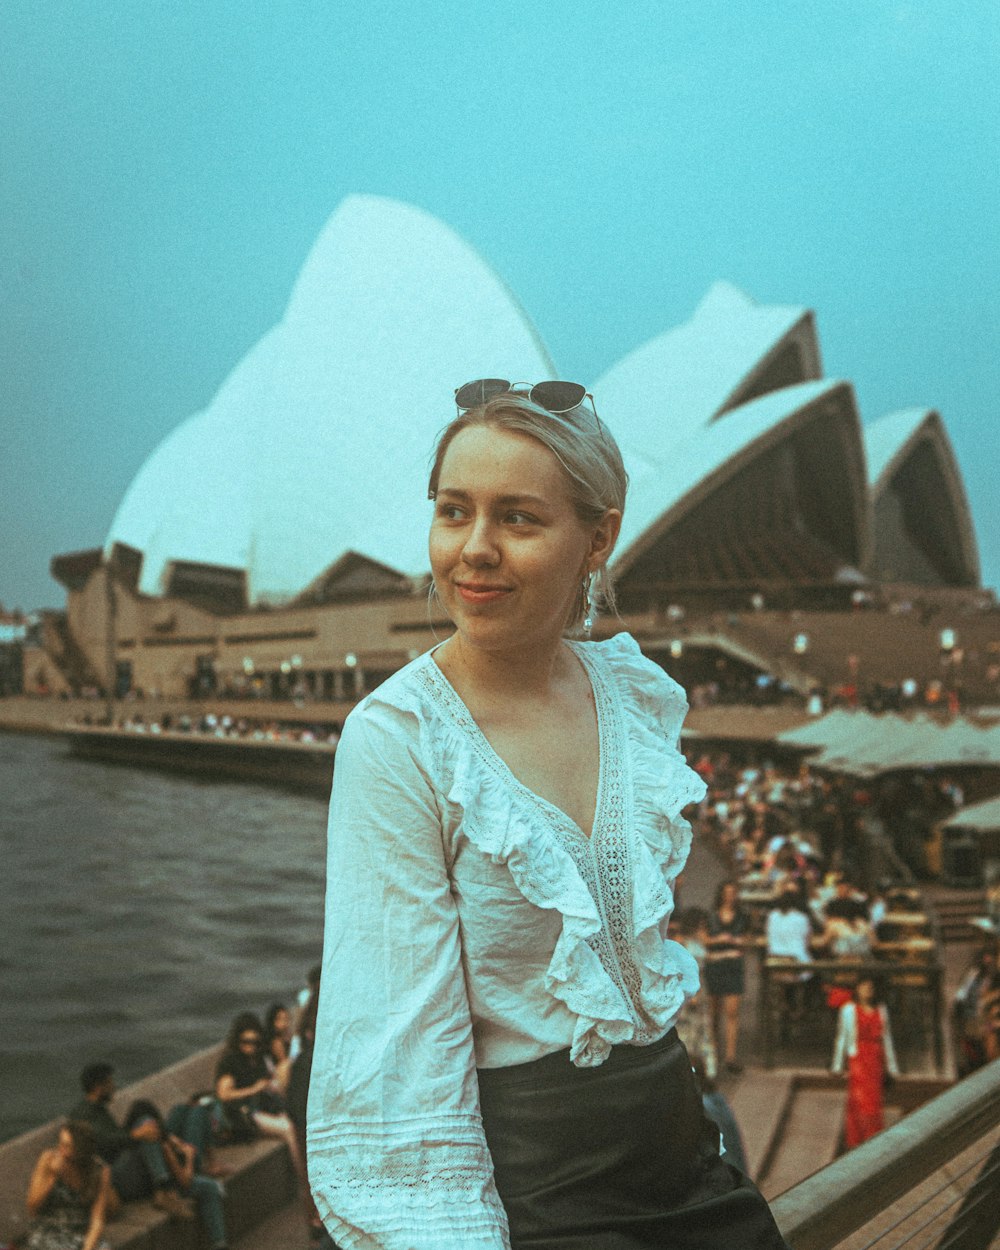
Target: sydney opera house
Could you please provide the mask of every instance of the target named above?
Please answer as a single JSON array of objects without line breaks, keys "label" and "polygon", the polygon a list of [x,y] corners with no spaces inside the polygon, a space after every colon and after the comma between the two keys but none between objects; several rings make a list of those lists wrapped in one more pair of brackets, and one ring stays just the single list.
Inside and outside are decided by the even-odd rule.
[{"label": "sydney opera house", "polygon": [[[26,667],[26,678],[55,690],[114,679],[118,690],[177,695],[226,691],[349,702],[448,631],[428,603],[426,470],[435,435],[452,414],[452,387],[483,374],[535,381],[561,375],[536,330],[501,279],[443,223],[412,207],[383,198],[348,198],[331,217],[300,272],[283,318],[238,364],[207,408],[184,421],[149,457],[121,500],[103,548],[55,557],[51,570],[68,591],[67,616],[49,624],[45,646]],[[710,289],[687,321],[637,348],[589,385],[600,413],[621,443],[632,487],[613,570],[623,620],[653,655],[668,649],[681,604],[688,620],[774,604],[806,613],[842,611],[859,592],[975,597],[980,584],[976,538],[962,479],[944,424],[933,409],[905,410],[862,423],[850,381],[825,377],[814,314],[803,307],[764,306],[722,281]]]}]

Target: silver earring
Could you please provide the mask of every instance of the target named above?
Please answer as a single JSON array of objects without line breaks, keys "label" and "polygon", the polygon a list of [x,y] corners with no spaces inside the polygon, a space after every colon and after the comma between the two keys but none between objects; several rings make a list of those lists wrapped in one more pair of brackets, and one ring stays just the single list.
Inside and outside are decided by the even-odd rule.
[{"label": "silver earring", "polygon": [[582,590],[585,607],[585,614],[583,625],[585,636],[589,639],[592,632],[596,610],[596,606],[593,587],[594,579],[593,574],[589,574],[582,582]]}]

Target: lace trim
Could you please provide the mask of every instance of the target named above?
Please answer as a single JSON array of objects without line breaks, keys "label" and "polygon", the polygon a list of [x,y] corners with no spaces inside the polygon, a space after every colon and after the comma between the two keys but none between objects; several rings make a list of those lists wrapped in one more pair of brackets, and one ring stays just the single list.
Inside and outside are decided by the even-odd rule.
[{"label": "lace trim", "polygon": [[468,1117],[429,1117],[402,1124],[350,1121],[309,1132],[309,1165],[315,1193],[328,1226],[338,1242],[357,1250],[373,1247],[435,1244],[435,1233],[444,1246],[507,1246],[507,1218],[494,1188],[492,1163],[479,1120]]},{"label": "lace trim", "polygon": [[[595,845],[596,889],[605,901],[611,949],[624,980],[636,1019],[635,1044],[648,1044],[663,1034],[688,996],[698,990],[697,964],[682,946],[665,938],[666,922],[673,908],[672,881],[685,862],[690,844],[690,825],[672,820],[664,813],[671,807],[676,783],[672,781],[666,801],[661,787],[650,783],[664,772],[664,728],[678,730],[687,706],[680,688],[675,686],[676,704],[665,706],[661,696],[652,710],[626,709],[631,683],[609,682],[605,674],[610,660],[601,652],[580,647],[576,652],[586,664],[608,728],[608,757],[619,762],[620,786],[607,826],[601,829],[601,842]],[[616,660],[631,678],[636,677],[634,655],[643,669],[650,664],[629,636],[610,641],[618,652]],[[643,741],[651,722],[657,739],[653,750]],[[644,796],[645,802],[637,813],[636,795]],[[686,771],[687,762],[673,749]],[[663,674],[664,686],[671,680]]]}]

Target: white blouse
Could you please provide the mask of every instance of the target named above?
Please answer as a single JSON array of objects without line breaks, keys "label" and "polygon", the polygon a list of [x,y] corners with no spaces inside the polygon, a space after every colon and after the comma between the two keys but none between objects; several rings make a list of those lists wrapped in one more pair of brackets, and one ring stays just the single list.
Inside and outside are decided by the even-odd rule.
[{"label": "white blouse", "polygon": [[429,652],[395,674],[349,714],[338,749],[329,823],[327,905],[321,996],[309,1107],[309,1167],[317,1204],[335,1240],[346,1250],[498,1250],[509,1246],[505,1214],[496,1192],[479,1112],[476,1069],[518,1064],[567,1047],[576,1066],[600,1065],[616,1044],[647,1045],[665,1034],[698,984],[697,964],[684,948],[666,937],[673,882],[686,861],[692,835],[680,809],[704,796],[705,786],[677,749],[687,704],[683,692],[625,633],[599,643],[569,643],[590,677],[598,719],[600,758],[597,809],[591,838],[556,807],[521,784],[498,756]]}]

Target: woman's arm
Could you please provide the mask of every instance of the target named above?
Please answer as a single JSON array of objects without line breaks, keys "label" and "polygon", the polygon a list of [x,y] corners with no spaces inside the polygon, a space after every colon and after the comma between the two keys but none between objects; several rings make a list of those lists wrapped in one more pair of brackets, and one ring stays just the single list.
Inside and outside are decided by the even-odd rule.
[{"label": "woman's arm", "polygon": [[222,1102],[228,1102],[248,1099],[262,1092],[270,1086],[270,1080],[262,1078],[246,1088],[237,1088],[234,1077],[229,1074],[223,1074],[217,1078],[215,1089],[216,1097]]},{"label": "woman's arm", "polygon": [[42,1152],[37,1161],[29,1183],[26,1202],[29,1214],[36,1217],[39,1213],[60,1174],[58,1151],[50,1149]]},{"label": "woman's arm", "polygon": [[90,1220],[85,1238],[81,1246],[81,1250],[95,1250],[99,1242],[104,1229],[110,1189],[110,1169],[102,1163],[100,1187],[91,1208]]},{"label": "woman's arm", "polygon": [[831,1070],[835,1073],[842,1073],[844,1066],[845,1056],[850,1054],[853,1043],[854,1015],[854,1003],[848,1002],[840,1007],[838,1015],[838,1025]]},{"label": "woman's arm", "polygon": [[163,1150],[164,1158],[174,1180],[180,1189],[185,1190],[189,1187],[193,1179],[195,1170],[194,1166],[195,1148],[174,1135],[168,1135],[163,1141]]},{"label": "woman's arm", "polygon": [[887,1072],[893,1077],[899,1077],[899,1069],[891,1031],[888,1009],[883,1004],[878,1008],[882,1019],[883,1037],[883,1046]]},{"label": "woman's arm", "polygon": [[329,824],[327,909],[319,1013],[309,1099],[309,1170],[316,1202],[335,1241],[348,1248],[378,1246],[383,1250],[507,1250],[506,1215],[497,1196],[480,1116],[470,1013],[465,989],[458,918],[447,867],[438,799],[419,754],[416,719],[385,705],[368,703],[348,718],[338,749]]}]

